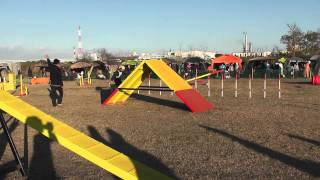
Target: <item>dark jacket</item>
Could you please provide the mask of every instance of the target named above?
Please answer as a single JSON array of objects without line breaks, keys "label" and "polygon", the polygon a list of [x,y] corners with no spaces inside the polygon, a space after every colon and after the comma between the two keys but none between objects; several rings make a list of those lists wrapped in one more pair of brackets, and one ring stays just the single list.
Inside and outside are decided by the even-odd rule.
[{"label": "dark jacket", "polygon": [[63,86],[62,75],[62,73],[59,67],[52,63],[51,63],[50,59],[47,59],[49,71],[50,73],[50,84],[53,85],[58,85]]}]

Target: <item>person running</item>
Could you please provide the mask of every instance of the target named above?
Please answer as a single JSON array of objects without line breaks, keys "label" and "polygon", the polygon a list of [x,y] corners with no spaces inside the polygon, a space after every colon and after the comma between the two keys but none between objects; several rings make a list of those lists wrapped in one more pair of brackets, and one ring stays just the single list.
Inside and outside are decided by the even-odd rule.
[{"label": "person running", "polygon": [[52,102],[53,106],[57,106],[56,105],[60,106],[62,105],[63,93],[63,87],[62,74],[61,70],[59,66],[60,62],[60,60],[56,59],[54,59],[53,64],[50,60],[47,54],[45,57],[47,59],[48,67],[50,74],[50,86],[51,90],[50,91],[50,95]]}]

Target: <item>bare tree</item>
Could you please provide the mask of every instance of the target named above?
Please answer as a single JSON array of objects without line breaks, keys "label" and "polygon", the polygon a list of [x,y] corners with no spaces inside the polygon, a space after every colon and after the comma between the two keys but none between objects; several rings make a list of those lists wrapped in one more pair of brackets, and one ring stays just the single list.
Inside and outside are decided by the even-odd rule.
[{"label": "bare tree", "polygon": [[280,41],[287,46],[287,50],[291,53],[292,56],[295,56],[297,51],[299,51],[300,50],[303,43],[304,35],[304,34],[298,26],[294,23],[295,24],[287,24],[287,25],[289,29],[288,34],[282,36]]},{"label": "bare tree", "polygon": [[100,60],[103,61],[107,61],[113,58],[114,56],[110,53],[104,48],[101,48],[97,50],[97,51],[100,56]]},{"label": "bare tree", "polygon": [[320,44],[318,37],[319,39],[319,33],[314,31],[309,31],[304,35],[303,44],[303,50],[304,54],[309,56],[310,55],[314,54],[319,48],[319,44]]}]

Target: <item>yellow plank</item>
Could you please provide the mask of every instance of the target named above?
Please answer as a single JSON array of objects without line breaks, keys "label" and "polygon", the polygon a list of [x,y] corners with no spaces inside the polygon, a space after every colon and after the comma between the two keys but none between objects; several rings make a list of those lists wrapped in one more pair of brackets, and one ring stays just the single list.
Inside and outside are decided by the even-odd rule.
[{"label": "yellow plank", "polygon": [[97,165],[115,175],[124,179],[170,179],[170,178],[150,168],[115,150],[93,139],[62,122],[19,99],[4,91],[0,91],[0,109],[14,117],[20,121],[30,126],[52,140],[56,140],[59,144]]},{"label": "yellow plank", "polygon": [[144,70],[143,66],[145,65],[145,61],[142,61],[135,69],[121,84],[118,88],[119,88],[121,89],[109,100],[108,104],[113,104],[123,102],[127,100],[134,91],[135,90],[126,90],[120,88],[132,88],[137,89],[142,83],[144,79],[143,76]]},{"label": "yellow plank", "polygon": [[182,78],[174,71],[164,62],[161,60],[147,60],[146,63],[155,74],[171,89],[175,91],[190,89],[192,89],[192,87]]},{"label": "yellow plank", "polygon": [[210,73],[209,73],[196,77],[186,80],[188,82],[194,81],[195,80],[200,79],[204,77],[206,77],[212,74]]}]

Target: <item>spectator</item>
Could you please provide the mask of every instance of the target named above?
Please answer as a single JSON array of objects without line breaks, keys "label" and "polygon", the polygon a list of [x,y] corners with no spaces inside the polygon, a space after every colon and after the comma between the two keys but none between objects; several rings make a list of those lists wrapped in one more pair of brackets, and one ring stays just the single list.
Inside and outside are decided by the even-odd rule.
[{"label": "spectator", "polygon": [[310,78],[310,63],[312,62],[308,61],[304,66],[304,77],[306,78]]},{"label": "spectator", "polygon": [[124,74],[123,71],[124,73],[125,67],[123,66],[119,66],[119,68],[113,73],[112,80],[114,81],[115,85],[115,87],[118,87],[122,82],[122,78]]},{"label": "spectator", "polygon": [[282,63],[281,62],[277,65],[279,66],[280,74],[281,77],[285,77],[284,73],[282,72],[284,72],[283,69],[284,68]]},{"label": "spectator", "polygon": [[33,75],[31,67],[29,65],[28,72],[28,77],[31,78],[33,77]]}]

